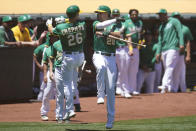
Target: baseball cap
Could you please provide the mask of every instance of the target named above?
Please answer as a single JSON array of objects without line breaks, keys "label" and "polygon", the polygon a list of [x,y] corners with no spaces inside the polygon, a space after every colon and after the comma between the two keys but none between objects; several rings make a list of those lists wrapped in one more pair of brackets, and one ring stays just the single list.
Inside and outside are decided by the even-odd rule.
[{"label": "baseball cap", "polygon": [[167,10],[165,9],[160,9],[158,13],[156,14],[167,14]]},{"label": "baseball cap", "polygon": [[117,15],[121,14],[120,13],[120,10],[118,9],[113,9],[112,12],[112,14]]},{"label": "baseball cap", "polygon": [[174,12],[170,15],[173,17],[175,16],[179,16],[182,15],[178,12]]},{"label": "baseball cap", "polygon": [[78,6],[76,5],[71,5],[73,6],[69,6],[66,11],[67,16],[70,17],[74,17],[78,12],[79,14],[80,10]]},{"label": "baseball cap", "polygon": [[28,18],[24,15],[22,15],[18,17],[18,22],[23,22],[28,21]]},{"label": "baseball cap", "polygon": [[102,13],[106,12],[110,15],[111,14],[111,10],[108,6],[104,5],[100,5],[96,11],[94,12],[97,13]]},{"label": "baseball cap", "polygon": [[5,16],[2,18],[2,22],[7,22],[12,21],[12,17],[10,16]]},{"label": "baseball cap", "polygon": [[28,20],[32,20],[32,19],[31,15],[27,14],[24,15],[26,16]]}]

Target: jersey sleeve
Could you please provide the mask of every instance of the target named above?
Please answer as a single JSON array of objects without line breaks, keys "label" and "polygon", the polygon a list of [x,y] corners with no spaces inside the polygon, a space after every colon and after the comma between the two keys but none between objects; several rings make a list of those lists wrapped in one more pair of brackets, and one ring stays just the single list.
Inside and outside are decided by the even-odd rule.
[{"label": "jersey sleeve", "polygon": [[3,44],[4,46],[5,38],[4,35],[5,37],[5,32],[1,30],[0,31],[0,44]]},{"label": "jersey sleeve", "polygon": [[185,35],[186,40],[191,40],[189,41],[193,40],[193,37],[191,32],[189,28],[187,27],[186,26]]},{"label": "jersey sleeve", "polygon": [[96,24],[100,22],[99,21],[95,21],[93,24],[93,33],[94,31],[94,34],[97,29],[96,28]]},{"label": "jersey sleeve", "polygon": [[184,46],[184,39],[182,31],[182,25],[179,20],[175,19],[173,19],[173,25],[174,25],[177,32],[177,33],[179,40],[179,44],[182,46]]},{"label": "jersey sleeve", "polygon": [[48,52],[49,48],[48,47],[44,53],[42,60],[43,65],[44,64],[48,64]]}]

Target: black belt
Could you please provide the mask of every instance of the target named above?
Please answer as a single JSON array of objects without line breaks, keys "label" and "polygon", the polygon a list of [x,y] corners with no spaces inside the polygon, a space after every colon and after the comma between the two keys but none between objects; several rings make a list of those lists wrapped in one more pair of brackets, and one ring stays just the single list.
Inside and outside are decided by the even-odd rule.
[{"label": "black belt", "polygon": [[83,53],[83,51],[77,51],[75,52],[67,51],[62,52],[65,54],[74,54],[79,53]]},{"label": "black belt", "polygon": [[108,56],[115,56],[115,53],[109,53],[96,51],[96,52],[94,53],[103,55]]}]

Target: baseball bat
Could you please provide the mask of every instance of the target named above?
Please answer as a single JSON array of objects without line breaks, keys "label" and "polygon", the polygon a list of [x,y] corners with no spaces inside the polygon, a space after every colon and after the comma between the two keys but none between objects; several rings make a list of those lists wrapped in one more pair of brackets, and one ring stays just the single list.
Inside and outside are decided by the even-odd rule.
[{"label": "baseball bat", "polygon": [[[131,42],[127,40],[113,36],[114,35],[108,35],[108,37],[116,40],[122,41],[127,43],[131,43],[136,45],[146,47],[146,45],[141,44],[133,42]],[[96,32],[96,35],[100,35],[103,36],[103,33],[99,32]]]}]

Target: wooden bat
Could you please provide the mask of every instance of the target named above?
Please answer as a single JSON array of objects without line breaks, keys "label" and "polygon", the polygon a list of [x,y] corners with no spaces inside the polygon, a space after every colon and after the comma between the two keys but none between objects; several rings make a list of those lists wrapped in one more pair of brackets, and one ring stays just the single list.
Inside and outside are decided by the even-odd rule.
[{"label": "wooden bat", "polygon": [[[127,40],[113,36],[114,35],[108,35],[108,37],[116,40],[122,41],[127,43],[131,43],[136,45],[146,47],[146,45],[141,44],[133,42],[131,42]],[[103,36],[103,33],[101,32],[96,32],[96,35],[99,35]]]}]

